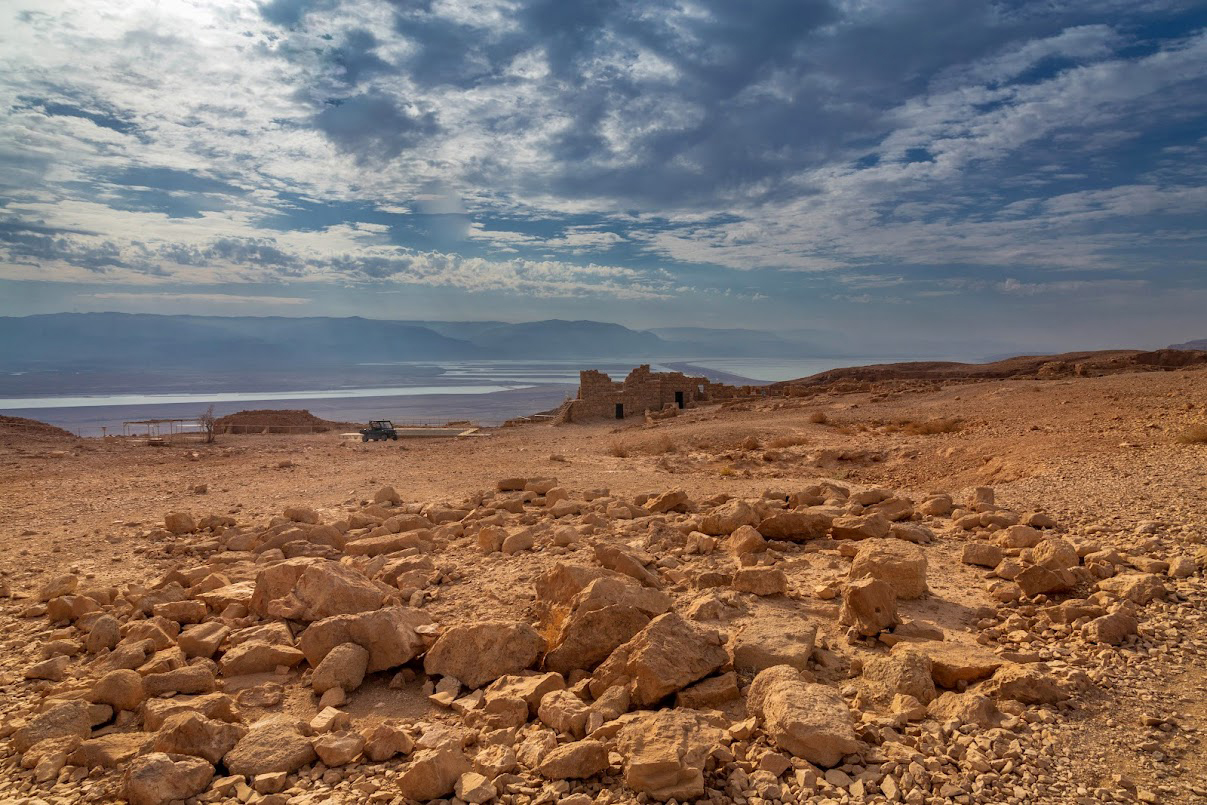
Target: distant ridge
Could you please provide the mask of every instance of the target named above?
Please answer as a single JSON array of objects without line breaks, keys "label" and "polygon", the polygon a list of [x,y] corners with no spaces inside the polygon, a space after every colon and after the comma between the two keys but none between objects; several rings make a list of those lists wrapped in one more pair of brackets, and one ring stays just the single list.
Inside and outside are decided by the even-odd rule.
[{"label": "distant ridge", "polygon": [[1198,339],[1179,344],[1170,345],[1169,349],[1182,350],[1207,350],[1207,339]]},{"label": "distant ridge", "polygon": [[811,387],[843,382],[868,383],[887,381],[969,381],[1013,378],[1070,376],[1078,374],[1097,375],[1133,371],[1146,371],[1177,368],[1195,365],[1207,365],[1207,351],[1165,349],[1156,351],[1118,350],[1075,352],[1051,355],[1021,356],[991,363],[975,364],[952,362],[909,362],[860,366],[830,370],[807,377],[773,384],[774,387],[791,386]]}]

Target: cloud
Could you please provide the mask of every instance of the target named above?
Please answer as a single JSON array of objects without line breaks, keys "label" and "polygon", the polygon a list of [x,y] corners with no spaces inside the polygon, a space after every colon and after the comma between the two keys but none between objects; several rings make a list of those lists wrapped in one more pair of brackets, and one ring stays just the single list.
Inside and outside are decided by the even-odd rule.
[{"label": "cloud", "polygon": [[148,292],[104,292],[91,294],[90,298],[133,303],[187,302],[266,306],[293,306],[310,304],[312,300],[302,297],[290,297],[251,295],[242,295],[222,293]]},{"label": "cloud", "polygon": [[[230,0],[165,6],[146,0],[46,0],[36,12],[0,11],[8,35],[0,73],[0,276],[63,282],[348,284],[381,282],[545,298],[663,299],[739,288],[774,298],[844,299],[869,304],[913,295],[982,293],[1004,299],[1052,293],[1091,294],[1142,275],[1147,289],[1202,286],[1207,199],[1207,35],[1192,5],[1171,0],[994,3],[989,0],[775,0],[750,6],[715,0],[439,0],[408,4],[382,0]],[[970,281],[960,287],[934,284],[952,276]]]}]

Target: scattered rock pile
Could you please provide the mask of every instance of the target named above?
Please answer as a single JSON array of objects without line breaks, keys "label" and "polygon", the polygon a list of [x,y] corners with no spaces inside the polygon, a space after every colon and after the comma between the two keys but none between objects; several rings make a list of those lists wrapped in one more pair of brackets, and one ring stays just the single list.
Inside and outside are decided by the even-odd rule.
[{"label": "scattered rock pile", "polygon": [[[1157,558],[1074,540],[1044,513],[1023,514],[996,505],[992,489],[977,489],[962,506],[939,494],[917,503],[891,491],[825,482],[742,500],[720,496],[700,502],[675,489],[623,500],[602,489],[575,493],[550,478],[509,478],[459,504],[411,503],[389,486],[337,516],[296,505],[256,528],[224,516],[170,512],[150,537],[150,556],[171,559],[174,567],[148,585],[97,589],[75,574],[56,577],[29,595],[21,613],[49,625],[22,682],[36,694],[5,726],[6,800],[46,796],[139,803],[401,801],[609,803],[633,799],[729,802],[1028,802],[1054,795],[1056,750],[1048,727],[1107,675],[1104,652],[1141,641],[1149,608],[1176,605],[1201,575],[1207,556]],[[917,605],[934,599],[927,568],[959,558],[988,584],[962,630],[942,630],[919,617]],[[526,612],[465,620],[445,604],[500,562],[533,589]],[[384,701],[428,699],[408,717],[375,715]],[[1123,787],[1093,797],[1129,801]]]}]

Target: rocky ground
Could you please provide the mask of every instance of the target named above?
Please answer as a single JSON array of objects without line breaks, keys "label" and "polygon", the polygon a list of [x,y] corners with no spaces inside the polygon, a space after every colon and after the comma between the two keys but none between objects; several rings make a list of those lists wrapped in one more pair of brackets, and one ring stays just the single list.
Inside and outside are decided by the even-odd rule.
[{"label": "rocky ground", "polygon": [[475,440],[346,444],[333,435],[220,437],[217,443],[152,448],[134,442],[68,439],[39,429],[0,433],[1,566],[0,800],[16,802],[499,802],[600,803],[637,801],[790,802],[1206,802],[1207,658],[1207,445],[1183,437],[1207,418],[1207,370],[859,391],[701,407],[658,422],[508,428]]}]

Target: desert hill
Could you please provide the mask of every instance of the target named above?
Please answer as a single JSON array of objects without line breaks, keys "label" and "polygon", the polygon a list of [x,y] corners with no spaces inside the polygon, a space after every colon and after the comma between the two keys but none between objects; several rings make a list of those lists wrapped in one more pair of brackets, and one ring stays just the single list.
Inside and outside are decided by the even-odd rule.
[{"label": "desert hill", "polygon": [[1118,350],[1075,352],[1038,356],[1020,356],[982,364],[951,362],[908,362],[840,368],[820,373],[804,378],[773,384],[773,388],[792,387],[815,387],[844,382],[873,383],[888,381],[978,381],[1017,378],[1048,378],[1066,376],[1094,376],[1126,372],[1151,371],[1207,364],[1207,351],[1164,349],[1154,351]]}]

